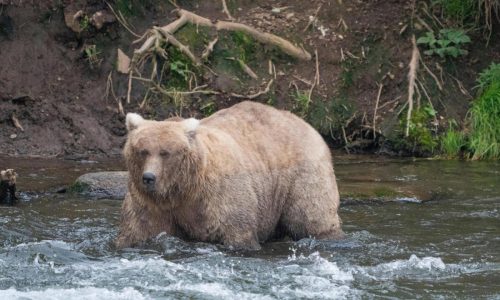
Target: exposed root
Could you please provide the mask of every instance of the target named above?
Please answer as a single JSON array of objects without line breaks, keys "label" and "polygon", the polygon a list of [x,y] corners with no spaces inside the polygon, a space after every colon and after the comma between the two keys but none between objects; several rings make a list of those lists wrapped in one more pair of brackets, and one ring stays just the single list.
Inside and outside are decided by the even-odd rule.
[{"label": "exposed root", "polygon": [[252,99],[254,99],[264,94],[267,94],[270,90],[270,88],[272,84],[274,81],[274,79],[271,79],[268,83],[265,89],[254,94],[248,95],[243,95],[232,93],[231,92],[231,96],[239,98]]},{"label": "exposed root", "polygon": [[217,36],[214,40],[210,41],[206,48],[205,49],[202,54],[202,59],[204,60],[208,58],[210,56],[214,49],[215,44],[218,42],[218,38]]},{"label": "exposed root", "polygon": [[407,100],[408,105],[407,120],[406,125],[405,136],[408,137],[409,135],[409,130],[411,118],[413,107],[413,99],[415,88],[415,84],[418,67],[419,58],[420,54],[416,44],[415,36],[412,36],[412,43],[413,47],[411,60],[409,65],[410,69],[408,75],[408,79],[409,83],[408,88],[408,102]]},{"label": "exposed root", "polygon": [[229,20],[233,21],[234,19],[231,15],[229,11],[225,0],[222,0],[223,11],[227,16]]},{"label": "exposed root", "polygon": [[376,122],[378,107],[379,107],[379,103],[383,87],[383,85],[381,82],[379,85],[379,89],[376,101],[374,112],[373,120],[372,124],[373,130],[373,137],[374,141],[376,137],[375,132],[376,134]]}]

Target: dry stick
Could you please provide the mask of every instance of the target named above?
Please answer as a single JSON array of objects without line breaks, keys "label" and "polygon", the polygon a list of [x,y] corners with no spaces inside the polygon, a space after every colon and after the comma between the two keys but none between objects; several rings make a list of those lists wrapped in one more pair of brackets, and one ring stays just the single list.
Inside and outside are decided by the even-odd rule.
[{"label": "dry stick", "polygon": [[293,57],[304,60],[309,60],[313,57],[306,51],[293,45],[292,43],[278,36],[269,33],[261,32],[249,26],[243,24],[223,21],[218,21],[215,26],[217,30],[240,31],[250,35],[258,41],[265,44],[270,44],[278,47],[284,52]]},{"label": "dry stick", "polygon": [[128,83],[127,100],[127,104],[130,104],[131,95],[132,87],[132,83],[133,71],[131,67],[129,74]]},{"label": "dry stick", "polygon": [[141,37],[141,36],[137,34],[129,28],[129,27],[126,22],[126,21],[120,13],[120,16],[117,14],[116,13],[111,5],[106,1],[105,2],[112,12],[118,21],[128,32],[137,37]]},{"label": "dry stick", "polygon": [[271,86],[274,81],[274,79],[271,79],[268,83],[265,89],[254,94],[248,95],[243,95],[232,93],[231,92],[231,96],[239,98],[254,99],[260,96],[269,92]]},{"label": "dry stick", "polygon": [[121,100],[117,97],[114,91],[112,80],[112,71],[111,71],[108,76],[106,90],[106,99],[109,92],[110,90],[111,94],[117,103],[119,112],[122,116],[126,116],[125,115],[123,107]]},{"label": "dry stick", "polygon": [[374,141],[376,137],[375,132],[376,134],[376,120],[378,107],[382,91],[383,87],[383,85],[381,82],[379,85],[379,89],[377,97],[374,111],[373,122],[373,139]]},{"label": "dry stick", "polygon": [[161,28],[155,27],[155,29],[159,31],[162,35],[163,34],[167,41],[177,48],[183,53],[197,66],[201,65],[201,63],[194,55],[187,46],[184,45],[180,42],[171,34],[167,31],[165,31]]},{"label": "dry stick", "polygon": [[318,53],[316,48],[315,53],[316,71],[314,79],[308,94],[308,102],[309,104],[312,100],[311,99],[313,91],[315,87],[319,82],[319,68]]},{"label": "dry stick", "polygon": [[154,81],[149,79],[147,79],[140,77],[132,77],[133,79],[149,83],[153,85],[160,93],[171,96],[172,95],[180,95],[201,94],[214,94],[216,95],[221,93],[216,91],[210,90],[196,90],[196,89],[189,91],[170,91],[166,90]]},{"label": "dry stick", "polygon": [[228,57],[224,59],[235,61],[237,62],[245,73],[253,79],[258,79],[258,75],[246,64],[243,60],[232,57]]},{"label": "dry stick", "polygon": [[427,66],[423,60],[421,56],[420,58],[420,61],[429,75],[431,75],[435,81],[440,91],[443,91],[443,88],[437,77]]},{"label": "dry stick", "polygon": [[409,84],[408,87],[408,109],[406,127],[405,136],[408,137],[409,135],[409,131],[410,123],[413,107],[413,95],[414,95],[416,75],[418,67],[419,57],[419,51],[416,44],[415,36],[413,34],[412,39],[412,43],[413,47],[411,60],[409,65],[410,69],[408,75]]},{"label": "dry stick", "polygon": [[223,10],[223,12],[227,15],[228,19],[232,21],[233,20],[235,19],[231,16],[231,15],[229,11],[225,0],[222,0]]},{"label": "dry stick", "polygon": [[309,27],[317,20],[317,16],[322,6],[322,4],[320,4],[316,10],[314,14],[315,15],[311,17],[313,18],[310,18],[308,23],[304,29],[303,28],[303,32],[306,32]]}]

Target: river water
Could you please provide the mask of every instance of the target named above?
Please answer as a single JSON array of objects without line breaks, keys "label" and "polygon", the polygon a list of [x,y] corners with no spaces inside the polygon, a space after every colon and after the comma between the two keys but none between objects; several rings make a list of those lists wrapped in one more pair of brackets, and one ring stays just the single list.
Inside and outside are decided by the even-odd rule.
[{"label": "river water", "polygon": [[[393,195],[393,202],[356,205],[342,205],[340,212],[347,237],[341,241],[319,241],[307,239],[296,242],[283,241],[264,245],[261,251],[248,253],[232,252],[220,246],[201,243],[188,243],[175,238],[160,235],[145,248],[116,251],[112,246],[119,219],[120,200],[87,200],[65,194],[22,192],[22,203],[17,207],[0,207],[0,299],[366,299],[379,298],[383,299],[420,298],[500,299],[500,164],[491,162],[422,161],[349,156],[336,159],[336,172],[341,193],[352,195],[372,189],[390,188],[410,196]],[[92,170],[110,170],[122,168],[119,162],[74,162],[51,160],[16,160],[4,158],[0,167],[15,166],[20,174],[18,189],[22,191],[55,191],[58,187],[72,182],[77,175]]]}]

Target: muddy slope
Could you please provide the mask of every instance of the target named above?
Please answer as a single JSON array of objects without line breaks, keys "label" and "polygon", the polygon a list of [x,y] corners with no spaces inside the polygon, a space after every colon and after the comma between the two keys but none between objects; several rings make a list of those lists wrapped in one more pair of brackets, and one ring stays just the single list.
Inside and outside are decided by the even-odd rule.
[{"label": "muddy slope", "polygon": [[[139,111],[154,118],[161,119],[181,112],[171,103],[163,103],[164,99],[154,99],[140,110],[139,103],[143,97],[144,89],[135,88],[130,105],[125,102],[127,87],[127,76],[115,72],[116,49],[120,48],[131,56],[135,47],[130,45],[134,37],[113,20],[99,28],[89,19],[77,22],[83,29],[69,28],[65,18],[81,11],[86,17],[98,12],[113,16],[104,1],[40,1],[36,4],[3,0],[0,6],[0,153],[14,155],[71,156],[98,156],[119,154],[125,138],[124,120],[118,111],[116,100],[107,94],[109,74],[117,99],[124,101],[125,111]],[[338,109],[342,118],[328,128],[322,128],[322,132],[334,145],[343,146],[347,140],[354,150],[378,151],[385,138],[398,130],[398,113],[404,106],[407,86],[406,75],[411,53],[410,32],[403,30],[411,15],[411,1],[366,1],[353,3],[346,1],[239,1],[229,1],[231,13],[238,21],[287,38],[301,45],[310,52],[318,51],[320,83],[315,89],[312,108]],[[297,104],[292,95],[297,91],[308,91],[316,72],[314,62],[282,61],[276,64],[277,78],[270,94],[257,98],[256,101],[271,103],[278,107],[298,111]],[[151,25],[163,25],[177,18],[169,1],[110,1],[117,10],[126,3],[124,14],[136,33],[142,33]],[[468,91],[473,87],[477,72],[500,56],[498,35],[493,35],[490,47],[478,46],[469,57],[460,59],[452,64],[440,62]],[[444,81],[449,83],[435,104],[438,115],[444,126],[449,118],[463,119],[471,98],[461,94],[457,82],[445,76]],[[218,1],[177,1],[181,6],[213,20],[225,18]],[[204,113],[200,108],[206,99],[195,98],[182,111],[181,115],[203,117]],[[211,99],[214,109],[220,109],[238,101],[223,93]],[[379,83],[384,85],[376,118],[375,140],[372,128]],[[85,52],[92,45],[98,45],[97,63],[90,62]],[[310,113],[307,118],[318,127],[325,127],[318,120],[329,119],[320,113]],[[222,80],[214,80],[209,87],[220,90],[232,89]],[[264,75],[266,61],[251,65]],[[317,15],[317,21],[306,29],[310,17]],[[345,136],[341,135],[340,127],[345,127]]]}]

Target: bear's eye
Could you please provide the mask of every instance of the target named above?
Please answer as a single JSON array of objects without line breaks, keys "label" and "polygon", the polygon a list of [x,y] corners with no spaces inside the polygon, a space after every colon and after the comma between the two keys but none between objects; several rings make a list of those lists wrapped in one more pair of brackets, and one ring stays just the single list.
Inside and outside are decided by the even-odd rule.
[{"label": "bear's eye", "polygon": [[149,155],[149,151],[145,149],[139,151],[140,155],[144,157]]},{"label": "bear's eye", "polygon": [[170,153],[169,152],[165,150],[161,150],[160,153],[160,154],[162,157],[166,157],[169,156]]}]

